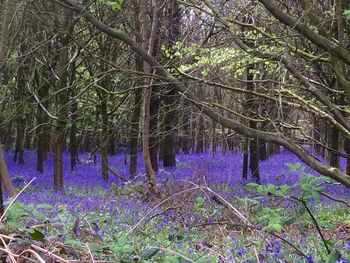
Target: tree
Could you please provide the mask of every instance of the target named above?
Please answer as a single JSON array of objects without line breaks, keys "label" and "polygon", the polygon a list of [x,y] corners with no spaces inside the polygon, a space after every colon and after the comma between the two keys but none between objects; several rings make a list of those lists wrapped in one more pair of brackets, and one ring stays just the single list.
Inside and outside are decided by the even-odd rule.
[{"label": "tree", "polygon": [[[283,146],[293,152],[303,161],[307,164],[314,167],[319,172],[336,180],[349,187],[350,187],[350,178],[337,169],[329,167],[321,163],[300,146],[292,139],[287,137],[279,130],[272,132],[266,132],[251,128],[231,119],[227,118],[216,112],[210,107],[203,103],[196,97],[180,82],[179,82],[158,62],[143,49],[132,40],[126,33],[112,29],[100,22],[88,12],[70,0],[63,0],[62,3],[64,3],[71,9],[82,13],[85,18],[100,30],[111,36],[121,40],[128,45],[133,50],[152,66],[157,69],[157,73],[163,78],[174,84],[178,92],[180,93],[188,99],[205,114],[222,125],[246,136],[254,138],[260,138],[268,142],[271,142]],[[299,80],[312,89],[313,87],[305,77],[299,74],[299,71],[295,70],[294,66],[290,64],[288,60],[281,58],[284,64]],[[347,61],[347,52],[343,49],[336,46],[335,49],[326,50],[340,58],[342,53],[345,56],[340,59],[346,63]],[[346,129],[343,129],[346,124],[336,110],[335,114],[341,125],[341,130],[346,131]],[[263,57],[268,57],[272,59],[277,56],[270,56],[256,49],[254,53]],[[252,50],[248,48],[236,38],[235,42],[241,46],[243,50],[250,52]],[[319,95],[318,98],[322,99],[324,103],[328,103],[328,100],[318,93],[317,89],[313,91]],[[333,103],[328,105],[334,109]],[[310,37],[315,37],[312,33]],[[220,20],[224,23],[227,23],[223,20]]]}]

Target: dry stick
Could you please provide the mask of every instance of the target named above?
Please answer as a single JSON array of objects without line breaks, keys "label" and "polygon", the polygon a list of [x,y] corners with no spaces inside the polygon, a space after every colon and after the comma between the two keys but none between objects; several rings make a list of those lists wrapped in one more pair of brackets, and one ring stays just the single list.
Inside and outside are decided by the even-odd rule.
[{"label": "dry stick", "polygon": [[86,242],[86,246],[88,250],[88,252],[91,258],[92,262],[93,263],[95,263],[95,261],[92,253],[90,249],[88,244]]},{"label": "dry stick", "polygon": [[22,250],[21,255],[20,253],[18,257],[20,257],[24,254],[28,252],[32,254],[38,259],[40,263],[46,263],[46,262],[38,253],[31,249],[27,249],[23,251]]},{"label": "dry stick", "polygon": [[350,203],[343,199],[339,199],[327,193],[323,192],[318,192],[322,195],[336,202],[342,203],[343,204],[350,208]]},{"label": "dry stick", "polygon": [[[7,251],[6,253],[11,257],[17,257],[21,255],[17,255],[11,252],[7,246],[5,241],[3,240],[6,239],[13,241],[16,241],[17,239],[12,237],[1,234],[0,235],[0,239],[4,245],[5,247],[5,249],[0,248],[0,250],[5,251],[3,252]],[[60,262],[68,263],[73,262],[64,259],[61,257],[56,255],[51,252],[36,245],[32,244],[31,245],[32,248],[41,252],[43,252],[55,258],[56,259],[62,261]],[[15,261],[12,261],[16,263],[16,261],[17,260],[13,259]],[[30,251],[32,253],[33,250]],[[36,253],[35,250],[34,252]],[[28,250],[26,251],[28,252]],[[10,253],[7,253],[8,252]]]},{"label": "dry stick", "polygon": [[18,262],[13,258],[15,257],[19,257],[17,256],[19,255],[15,254],[8,249],[5,249],[0,247],[0,251],[1,251],[9,255],[10,257],[11,262],[16,263]]},{"label": "dry stick", "polygon": [[175,255],[180,257],[188,262],[194,263],[196,262],[187,257],[175,251],[168,248],[159,247],[153,246],[152,246],[148,248],[153,249],[158,249],[164,251],[169,252]]},{"label": "dry stick", "polygon": [[260,263],[260,260],[255,246],[253,246],[254,252],[258,263]]},{"label": "dry stick", "polygon": [[[193,182],[186,180],[178,180],[178,182],[185,182],[195,186],[198,187],[201,192],[205,195],[209,202],[210,202],[212,201],[210,197],[202,188],[203,187],[201,187],[197,184]],[[205,180],[205,175],[204,178]]]},{"label": "dry stick", "polygon": [[108,168],[108,169],[112,174],[118,178],[119,178],[126,182],[128,182],[130,181],[126,178],[122,176],[109,167]]},{"label": "dry stick", "polygon": [[[10,250],[7,245],[3,238],[4,237],[0,237],[1,240],[3,244],[5,249],[9,251],[10,251]],[[14,262],[16,262],[16,261],[12,255],[10,254],[9,253],[10,260]]]},{"label": "dry stick", "polygon": [[248,227],[249,228],[256,231],[265,241],[270,244],[270,243],[265,237],[263,233],[258,229],[253,227],[254,228],[249,227],[252,226],[252,225],[248,219],[236,208],[224,198],[220,195],[208,187],[205,187],[205,189],[214,195],[219,198],[219,200],[226,204],[230,209],[232,211],[245,223]]},{"label": "dry stick", "polygon": [[40,263],[46,263],[45,261],[38,253],[31,249],[27,249],[23,251],[19,255],[12,252],[8,249],[0,248],[0,251],[2,251],[8,254],[9,255],[12,262],[17,263],[17,261],[13,258],[20,258],[23,254],[28,253],[28,252],[32,254],[38,259]]},{"label": "dry stick", "polygon": [[[307,261],[308,262],[312,263],[313,261],[297,247],[292,243],[286,239],[272,232],[269,232],[267,233],[281,240],[287,244],[295,250],[297,254],[305,258]],[[227,225],[241,227],[249,227],[254,228],[258,230],[260,230],[260,228],[256,226],[252,225],[248,226],[244,224],[239,224],[228,222],[214,222],[212,223],[206,223],[194,225],[190,225],[192,226],[190,227],[214,226],[212,225]]]},{"label": "dry stick", "polygon": [[37,178],[35,176],[27,185],[23,187],[21,191],[12,199],[10,203],[6,208],[3,214],[0,218],[0,222],[2,221],[6,213],[16,200],[23,191]]},{"label": "dry stick", "polygon": [[252,225],[251,224],[247,218],[236,208],[231,204],[224,198],[220,195],[208,187],[203,188],[205,189],[217,197],[231,209],[245,224],[250,225]]},{"label": "dry stick", "polygon": [[41,252],[47,253],[50,257],[51,256],[56,259],[60,261],[65,263],[69,263],[73,261],[63,259],[63,258],[59,256],[54,254],[51,252],[36,245],[32,244],[31,245],[32,248]]},{"label": "dry stick", "polygon": [[156,209],[169,200],[181,194],[195,190],[199,189],[198,187],[194,187],[189,189],[181,191],[165,199],[157,205],[154,207],[144,216],[132,227],[128,234],[132,233],[135,229],[139,227],[144,220]]}]

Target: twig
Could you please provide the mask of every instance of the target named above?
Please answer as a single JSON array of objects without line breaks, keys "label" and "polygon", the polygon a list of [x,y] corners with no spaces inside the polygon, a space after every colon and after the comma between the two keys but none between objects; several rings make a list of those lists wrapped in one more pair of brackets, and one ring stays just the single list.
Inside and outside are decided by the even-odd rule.
[{"label": "twig", "polygon": [[120,175],[110,168],[108,166],[108,169],[112,174],[118,178],[119,178],[125,181],[125,182],[129,182],[130,181],[126,178]]},{"label": "twig", "polygon": [[[10,250],[7,245],[3,238],[4,237],[0,237],[1,241],[3,244],[5,249],[9,251],[10,251]],[[10,261],[15,262],[16,262],[15,258],[10,254],[9,253]]]},{"label": "twig", "polygon": [[10,203],[6,208],[4,212],[0,218],[0,222],[2,221],[6,213],[13,204],[17,199],[22,192],[37,178],[35,176],[27,185],[23,187],[19,193],[12,199]]},{"label": "twig", "polygon": [[350,208],[350,203],[343,199],[339,199],[327,193],[323,192],[318,192],[322,195],[336,202],[342,203],[346,205],[346,206]]},{"label": "twig", "polygon": [[20,257],[24,254],[28,252],[32,254],[38,259],[40,263],[46,263],[45,261],[38,253],[31,249],[27,249],[23,251],[22,250],[21,255],[20,253],[18,257]]},{"label": "twig", "polygon": [[324,244],[328,254],[332,253],[331,252],[324,237],[320,228],[316,219],[310,210],[306,203],[302,198],[301,200],[299,200],[304,206],[306,209],[311,218],[314,223],[319,234]]},{"label": "twig", "polygon": [[132,233],[152,212],[166,202],[171,199],[181,194],[195,190],[199,189],[198,187],[194,187],[189,189],[181,191],[165,199],[157,205],[154,207],[143,217],[132,227],[128,234]]},{"label": "twig", "polygon": [[51,252],[36,245],[32,244],[31,243],[31,247],[36,250],[46,253],[50,256],[51,256],[56,259],[60,261],[65,263],[69,263],[73,261],[70,261],[66,260],[59,256],[54,254]]},{"label": "twig", "polygon": [[175,251],[168,248],[166,248],[153,246],[148,248],[153,249],[158,249],[160,250],[169,252],[175,255],[180,257],[188,262],[194,263],[196,262],[192,260],[184,255],[181,254]]},{"label": "twig", "polygon": [[92,261],[92,263],[95,263],[95,261],[92,253],[90,249],[88,244],[86,242],[86,245],[87,249]]}]

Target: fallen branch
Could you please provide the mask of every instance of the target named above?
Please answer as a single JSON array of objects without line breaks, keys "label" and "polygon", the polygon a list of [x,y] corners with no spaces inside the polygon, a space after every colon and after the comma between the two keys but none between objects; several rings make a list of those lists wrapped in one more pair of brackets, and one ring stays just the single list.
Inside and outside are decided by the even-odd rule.
[{"label": "fallen branch", "polygon": [[108,169],[112,174],[118,178],[119,178],[126,182],[128,182],[130,181],[126,178],[122,176],[110,168],[108,166]]}]

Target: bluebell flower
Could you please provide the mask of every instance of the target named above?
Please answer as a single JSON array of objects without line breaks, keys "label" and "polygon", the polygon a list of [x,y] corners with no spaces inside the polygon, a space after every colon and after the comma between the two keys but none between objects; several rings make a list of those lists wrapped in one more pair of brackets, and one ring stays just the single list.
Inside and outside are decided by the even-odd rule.
[{"label": "bluebell flower", "polygon": [[307,257],[309,260],[309,261],[313,262],[314,260],[314,256],[312,254],[308,254]]},{"label": "bluebell flower", "polygon": [[345,249],[350,250],[350,240],[347,240],[345,243]]}]

